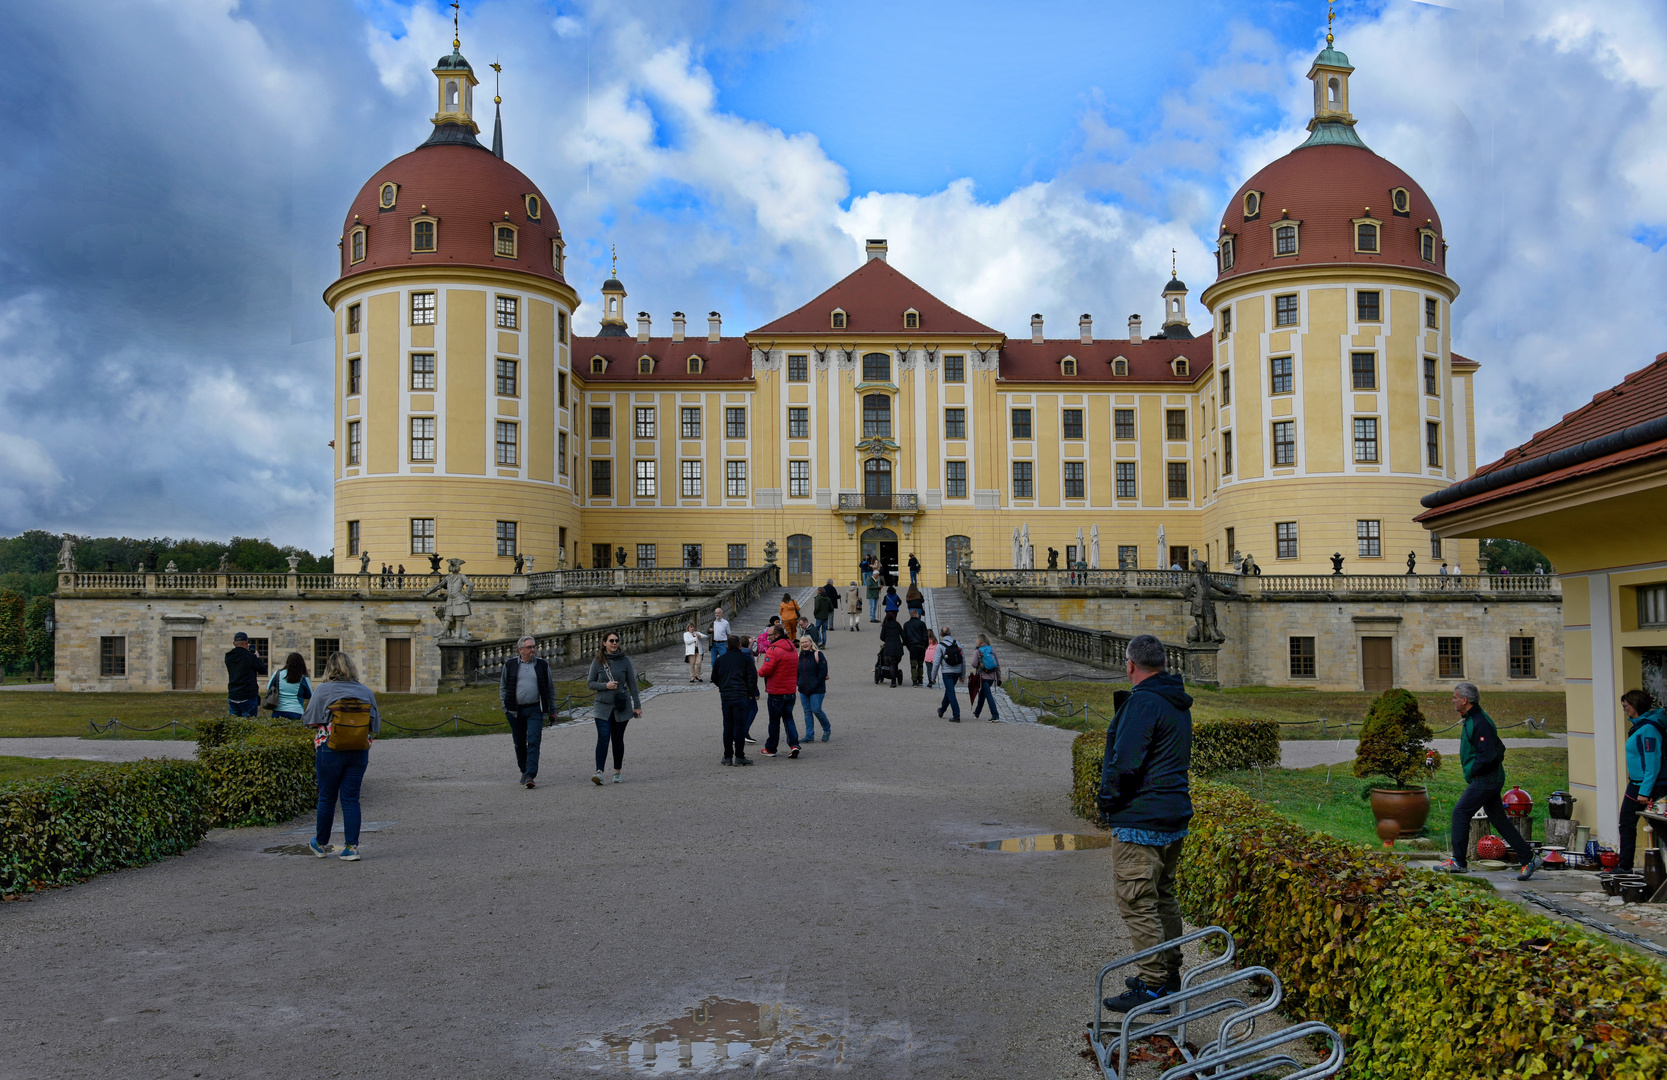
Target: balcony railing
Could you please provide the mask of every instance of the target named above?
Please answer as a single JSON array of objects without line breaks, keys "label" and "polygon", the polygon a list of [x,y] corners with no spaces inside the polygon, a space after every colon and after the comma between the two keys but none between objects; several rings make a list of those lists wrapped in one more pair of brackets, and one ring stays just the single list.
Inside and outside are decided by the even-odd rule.
[{"label": "balcony railing", "polygon": [[864,493],[842,492],[839,496],[838,507],[840,511],[918,512],[918,495],[910,493],[868,494]]},{"label": "balcony railing", "polygon": [[[174,573],[142,571],[138,572],[75,572],[58,574],[58,595],[166,595],[175,598],[241,596],[315,596],[324,594],[413,600],[441,583],[443,576],[431,574]],[[759,573],[758,568],[619,568],[548,571],[528,575],[468,574],[475,597],[533,598],[587,591],[636,591],[665,594],[714,594],[733,587]]]},{"label": "balcony railing", "polygon": [[[1213,585],[1227,592],[1248,596],[1418,595],[1423,596],[1484,595],[1533,598],[1561,596],[1560,578],[1552,575],[1433,575],[1429,574],[1379,575],[1249,575],[1210,573]],[[979,569],[972,571],[983,589],[996,589],[1006,593],[1031,590],[1088,589],[1135,592],[1150,589],[1182,594],[1192,585],[1193,573],[1155,570],[1035,570]]]}]

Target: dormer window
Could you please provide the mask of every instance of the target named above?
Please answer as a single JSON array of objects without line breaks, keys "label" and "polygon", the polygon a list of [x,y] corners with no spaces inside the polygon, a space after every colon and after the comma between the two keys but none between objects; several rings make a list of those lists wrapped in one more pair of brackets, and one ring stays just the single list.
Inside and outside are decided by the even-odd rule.
[{"label": "dormer window", "polygon": [[1187,359],[1183,358],[1175,358],[1171,363],[1173,374],[1178,377],[1189,377],[1189,363]]},{"label": "dormer window", "polygon": [[416,218],[412,221],[411,248],[412,252],[435,252],[437,248],[437,219],[429,216]]},{"label": "dormer window", "polygon": [[1061,372],[1062,376],[1072,377],[1078,375],[1078,363],[1076,359],[1068,356],[1061,360]]},{"label": "dormer window", "polygon": [[652,374],[654,370],[655,362],[653,358],[645,354],[639,357],[637,363],[637,369],[639,374],[647,375]]},{"label": "dormer window", "polygon": [[1262,196],[1260,192],[1252,190],[1246,193],[1243,200],[1243,216],[1246,221],[1253,220],[1259,217],[1261,208],[1260,201]]},{"label": "dormer window", "polygon": [[552,239],[551,243],[553,268],[557,274],[562,274],[564,270],[565,245],[563,240],[559,236]]},{"label": "dormer window", "polygon": [[1381,221],[1369,218],[1353,219],[1355,239],[1355,252],[1360,253],[1377,254],[1380,250],[1380,233]]},{"label": "dormer window", "polygon": [[495,242],[495,254],[500,257],[517,258],[517,248],[518,232],[516,227],[507,223],[500,223],[494,226]]},{"label": "dormer window", "polygon": [[704,360],[698,355],[692,355],[687,358],[687,373],[693,375],[697,375],[702,373],[704,366]]},{"label": "dormer window", "polygon": [[350,265],[364,261],[366,257],[367,235],[367,230],[364,226],[354,227],[350,235],[349,246]]},{"label": "dormer window", "polygon": [[607,365],[606,359],[599,355],[591,357],[590,368],[591,374],[601,374],[605,373]]},{"label": "dormer window", "polygon": [[1112,374],[1117,377],[1126,377],[1128,374],[1128,361],[1122,357],[1113,358],[1112,365]]},{"label": "dormer window", "polygon": [[398,188],[397,184],[388,181],[381,186],[379,197],[379,205],[381,209],[391,209],[396,205]]},{"label": "dormer window", "polygon": [[541,220],[542,204],[540,197],[534,194],[528,194],[524,196],[526,215],[529,220],[536,221]]},{"label": "dormer window", "polygon": [[903,321],[905,329],[920,329],[920,315],[918,311],[914,309],[910,309],[904,312]]},{"label": "dormer window", "polygon": [[1283,221],[1273,228],[1275,257],[1299,254],[1299,232],[1297,222]]},{"label": "dormer window", "polygon": [[1235,255],[1234,246],[1234,238],[1230,235],[1225,235],[1219,239],[1218,250],[1218,263],[1220,272],[1225,272],[1233,268]]},{"label": "dormer window", "polygon": [[1396,216],[1408,216],[1410,212],[1410,196],[1408,190],[1403,187],[1393,188],[1390,194],[1392,211]]},{"label": "dormer window", "polygon": [[1436,259],[1436,235],[1431,229],[1419,229],[1419,247],[1421,259],[1427,262],[1434,263]]},{"label": "dormer window", "polygon": [[841,330],[847,328],[847,313],[841,309],[835,309],[831,314],[830,324],[832,329]]}]

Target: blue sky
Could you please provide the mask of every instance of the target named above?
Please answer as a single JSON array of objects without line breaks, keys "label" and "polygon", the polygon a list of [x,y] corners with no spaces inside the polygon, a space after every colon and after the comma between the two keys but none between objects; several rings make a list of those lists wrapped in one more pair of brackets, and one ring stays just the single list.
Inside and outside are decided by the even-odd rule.
[{"label": "blue sky", "polygon": [[[732,333],[797,306],[857,265],[864,236],[888,236],[894,265],[981,321],[1019,333],[1040,310],[1057,334],[1087,310],[1112,334],[1130,311],[1155,316],[1172,248],[1195,295],[1211,278],[1210,238],[1224,202],[1247,176],[1300,141],[1308,113],[1307,66],[1324,31],[1322,3],[886,3],[493,0],[463,4],[462,45],[478,71],[502,59],[507,156],[545,190],[570,242],[570,273],[592,321],[612,245],[636,311],[722,311]],[[334,275],[343,211],[367,175],[426,136],[433,60],[450,48],[450,10],[431,0],[131,0],[60,0],[9,10],[14,90],[29,121],[12,132],[0,177],[0,528],[213,536],[256,535],[326,549],[330,524],[328,315],[318,297]],[[1667,9],[1655,2],[1340,3],[1338,41],[1357,65],[1352,101],[1366,142],[1415,176],[1440,207],[1462,296],[1455,308],[1455,348],[1483,362],[1477,426],[1487,460],[1667,349]]]}]

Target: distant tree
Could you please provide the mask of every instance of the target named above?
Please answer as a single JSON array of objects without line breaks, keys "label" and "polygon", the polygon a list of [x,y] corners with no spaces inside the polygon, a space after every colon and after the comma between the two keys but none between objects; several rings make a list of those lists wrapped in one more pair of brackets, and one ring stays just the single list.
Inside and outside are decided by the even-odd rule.
[{"label": "distant tree", "polygon": [[54,664],[54,651],[53,636],[46,628],[47,617],[54,612],[54,604],[51,598],[46,596],[36,596],[28,601],[25,617],[24,659],[33,664],[33,678],[38,681],[43,668],[50,669]]},{"label": "distant tree", "polygon": [[25,602],[21,595],[10,590],[0,590],[0,678],[9,669],[23,660],[25,639]]},{"label": "distant tree", "polygon": [[[318,557],[299,547],[274,545],[269,539],[233,537],[230,542],[185,538],[77,537],[77,565],[82,572],[102,571],[108,562],[119,571],[131,571],[154,553],[160,569],[173,560],[185,573],[216,570],[222,554],[227,554],[234,569],[244,572],[286,572],[288,555],[300,556],[299,573],[333,573],[333,559],[328,555]],[[48,595],[56,589],[56,566],[62,535],[34,529],[15,537],[0,537],[0,586],[29,596]]]},{"label": "distant tree", "polygon": [[1550,559],[1538,550],[1522,542],[1506,539],[1483,539],[1480,546],[1480,552],[1484,567],[1491,572],[1497,572],[1502,566],[1512,574],[1533,574],[1536,564],[1543,565],[1547,574],[1554,572]]}]

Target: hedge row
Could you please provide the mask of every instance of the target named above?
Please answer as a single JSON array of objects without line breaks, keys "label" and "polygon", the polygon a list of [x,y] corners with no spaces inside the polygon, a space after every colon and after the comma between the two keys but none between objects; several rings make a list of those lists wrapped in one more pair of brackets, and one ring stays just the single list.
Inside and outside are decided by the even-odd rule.
[{"label": "hedge row", "polygon": [[1215,772],[1278,766],[1280,762],[1280,732],[1278,722],[1270,719],[1229,718],[1194,722],[1193,726],[1192,769],[1195,774],[1207,775]]},{"label": "hedge row", "polygon": [[311,737],[305,728],[244,720],[209,724],[210,743],[200,744],[195,761],[151,759],[128,763],[98,765],[55,776],[0,785],[0,894],[9,895],[67,884],[104,871],[146,864],[190,849],[214,826],[271,824],[292,818],[317,803]]},{"label": "hedge row", "polygon": [[[1236,789],[1200,780],[1193,784],[1194,816],[1178,876],[1182,908],[1193,923],[1222,925],[1235,934],[1244,963],[1267,965],[1280,974],[1292,1011],[1331,1024],[1349,1041],[1352,1074],[1392,1080],[1444,1076],[1652,1080],[1667,1074],[1667,981],[1659,968],[1572,927],[1537,916],[1486,892],[1407,868],[1391,856],[1308,831]],[[1078,791],[1090,771],[1098,777],[1098,747],[1075,754]]]}]

